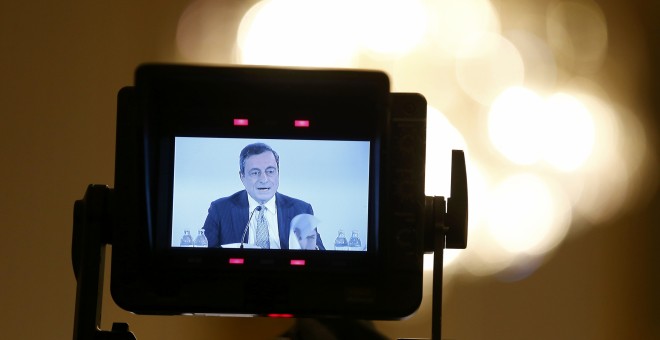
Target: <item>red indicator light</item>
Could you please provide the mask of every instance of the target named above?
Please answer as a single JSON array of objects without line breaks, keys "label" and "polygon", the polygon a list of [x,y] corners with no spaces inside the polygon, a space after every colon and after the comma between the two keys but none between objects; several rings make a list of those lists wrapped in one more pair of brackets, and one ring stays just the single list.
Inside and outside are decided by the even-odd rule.
[{"label": "red indicator light", "polygon": [[304,266],[306,264],[305,260],[300,260],[292,259],[290,262],[291,265],[294,266]]},{"label": "red indicator light", "polygon": [[309,120],[295,120],[294,122],[294,126],[297,127],[302,127],[306,128],[309,127]]},{"label": "red indicator light", "polygon": [[292,318],[293,316],[293,314],[281,313],[272,313],[267,315],[267,316],[273,318]]},{"label": "red indicator light", "polygon": [[236,126],[248,126],[248,119],[242,118],[235,118],[233,121],[233,125]]},{"label": "red indicator light", "polygon": [[241,265],[244,264],[244,259],[242,258],[230,258],[229,260],[229,264]]}]

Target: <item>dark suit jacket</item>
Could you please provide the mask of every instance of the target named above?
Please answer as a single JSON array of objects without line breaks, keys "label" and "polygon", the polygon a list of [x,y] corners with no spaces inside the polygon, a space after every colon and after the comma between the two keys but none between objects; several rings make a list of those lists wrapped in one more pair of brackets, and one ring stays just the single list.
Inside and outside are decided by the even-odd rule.
[{"label": "dark suit jacket", "polygon": [[[249,215],[249,204],[246,190],[242,190],[230,196],[221,198],[212,202],[208,211],[208,214],[203,227],[205,234],[208,240],[209,248],[219,247],[223,244],[234,243],[240,243],[248,221]],[[293,217],[301,213],[313,214],[312,206],[308,203],[276,192],[276,201],[280,244],[282,249],[289,249],[289,244],[290,224]],[[317,245],[321,250],[325,250],[319,234],[317,237]],[[243,241],[247,243],[248,236],[247,232]]]}]

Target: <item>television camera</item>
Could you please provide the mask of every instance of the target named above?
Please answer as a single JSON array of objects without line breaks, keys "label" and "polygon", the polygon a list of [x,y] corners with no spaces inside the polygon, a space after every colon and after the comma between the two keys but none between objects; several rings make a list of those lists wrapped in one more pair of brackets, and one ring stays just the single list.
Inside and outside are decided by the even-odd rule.
[{"label": "television camera", "polygon": [[[439,339],[442,286],[442,249],[467,247],[467,187],[463,151],[453,150],[451,198],[427,197],[424,192],[426,137],[426,99],[417,93],[391,93],[387,75],[379,71],[323,69],[293,69],[258,67],[224,67],[160,64],[147,64],[137,68],[134,85],[121,89],[118,95],[115,186],[90,185],[83,199],[75,202],[72,254],[74,270],[78,282],[74,334],[74,339],[98,337],[102,334],[125,339],[135,338],[125,325],[117,324],[112,331],[99,331],[105,245],[112,245],[111,295],[119,307],[138,314],[236,315],[395,320],[411,315],[422,302],[423,254],[434,252],[433,337]],[[264,143],[278,152],[277,170],[280,191],[309,203],[319,224],[315,226],[321,245],[314,250],[301,250],[283,207],[277,206],[279,234],[274,236],[278,249],[264,249],[249,242],[254,211],[248,210],[247,194],[235,219],[212,228],[240,228],[240,239],[230,239],[217,231],[211,241],[210,202],[242,190],[239,154],[244,145]]]}]

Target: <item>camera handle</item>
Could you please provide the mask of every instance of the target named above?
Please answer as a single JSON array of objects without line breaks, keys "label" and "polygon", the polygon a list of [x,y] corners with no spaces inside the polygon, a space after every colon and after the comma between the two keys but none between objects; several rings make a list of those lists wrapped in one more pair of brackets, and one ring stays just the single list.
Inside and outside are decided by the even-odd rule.
[{"label": "camera handle", "polygon": [[126,323],[114,323],[111,331],[100,330],[101,313],[103,290],[103,282],[105,259],[105,246],[111,243],[112,229],[112,220],[113,190],[104,185],[89,185],[82,200],[77,200],[74,205],[74,212],[72,246],[72,260],[74,272],[77,282],[73,340],[136,340],[135,336],[130,332]]}]

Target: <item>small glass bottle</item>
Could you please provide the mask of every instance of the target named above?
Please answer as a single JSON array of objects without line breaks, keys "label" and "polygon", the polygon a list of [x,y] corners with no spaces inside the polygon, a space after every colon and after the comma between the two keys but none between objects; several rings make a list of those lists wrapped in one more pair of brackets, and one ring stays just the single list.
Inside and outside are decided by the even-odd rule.
[{"label": "small glass bottle", "polygon": [[195,239],[194,243],[194,247],[201,248],[207,248],[208,246],[208,241],[204,233],[204,229],[200,229],[196,238]]},{"label": "small glass bottle", "polygon": [[358,232],[357,231],[353,231],[348,243],[349,250],[354,251],[358,251],[362,250],[361,243]]},{"label": "small glass bottle", "polygon": [[180,247],[193,247],[193,240],[189,230],[184,230],[184,234],[182,238],[181,237]]},{"label": "small glass bottle", "polygon": [[334,249],[337,250],[348,250],[348,243],[345,235],[343,231],[344,230],[339,230],[338,235],[335,241]]}]

